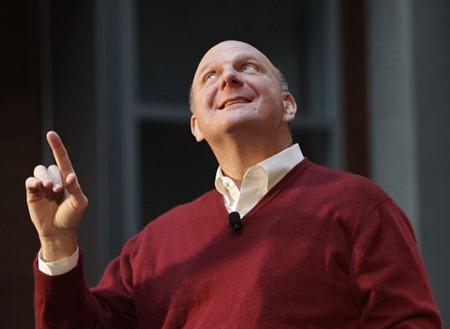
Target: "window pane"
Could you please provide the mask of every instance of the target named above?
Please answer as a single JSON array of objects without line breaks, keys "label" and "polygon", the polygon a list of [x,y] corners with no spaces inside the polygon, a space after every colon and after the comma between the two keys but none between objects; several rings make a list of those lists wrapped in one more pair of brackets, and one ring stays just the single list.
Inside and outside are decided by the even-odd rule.
[{"label": "window pane", "polygon": [[193,75],[198,63],[205,51],[218,42],[228,39],[235,39],[248,42],[263,51],[286,76],[292,92],[304,112],[322,108],[322,20],[321,1],[297,0],[269,1],[229,1],[225,2],[205,1],[148,1],[140,0],[138,4],[137,12],[138,26],[138,63],[137,67],[138,83],[138,97],[141,102],[160,103],[164,102],[183,103],[188,101],[188,93]]}]

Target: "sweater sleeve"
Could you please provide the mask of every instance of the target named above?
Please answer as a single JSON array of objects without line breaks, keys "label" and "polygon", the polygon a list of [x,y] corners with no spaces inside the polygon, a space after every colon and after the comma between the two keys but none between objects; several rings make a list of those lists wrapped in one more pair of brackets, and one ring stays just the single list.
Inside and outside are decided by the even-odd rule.
[{"label": "sweater sleeve", "polygon": [[431,329],[442,328],[441,322],[421,256],[417,246],[412,228],[408,219],[392,200],[383,201],[363,219],[355,229],[354,235],[354,246],[351,259],[350,277],[352,290],[355,302],[361,313],[361,328],[404,328]]},{"label": "sweater sleeve", "polygon": [[[37,329],[71,329],[88,328],[99,329],[108,328],[121,329],[133,327],[131,323],[135,321],[132,315],[134,310],[132,299],[129,293],[121,284],[120,272],[116,270],[120,261],[116,260],[111,263],[105,273],[115,283],[103,289],[102,293],[96,293],[94,289],[89,289],[85,282],[83,270],[83,257],[80,249],[80,257],[76,267],[64,275],[52,276],[47,275],[38,270],[37,258],[34,263],[35,289],[35,313]],[[109,295],[114,297],[104,299]]]}]

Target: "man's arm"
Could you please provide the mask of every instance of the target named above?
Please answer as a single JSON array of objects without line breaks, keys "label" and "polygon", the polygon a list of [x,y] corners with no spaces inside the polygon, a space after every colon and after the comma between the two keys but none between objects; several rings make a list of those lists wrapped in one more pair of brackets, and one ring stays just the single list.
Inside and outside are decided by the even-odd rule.
[{"label": "man's arm", "polygon": [[[34,170],[33,176],[28,178],[25,183],[28,207],[31,219],[37,230],[41,244],[40,259],[51,264],[55,262],[59,262],[72,257],[78,251],[78,242],[77,231],[88,204],[88,200],[83,193],[67,152],[59,136],[54,132],[48,132],[47,138],[57,164],[47,168],[42,165],[37,166]],[[35,266],[35,302],[36,328],[101,328],[99,319],[97,303],[84,282],[82,264],[75,259],[75,268],[71,265],[64,275],[50,276],[39,270],[36,261]],[[48,273],[52,274],[63,274],[61,273]]]},{"label": "man's arm", "polygon": [[27,203],[31,219],[37,230],[42,247],[41,254],[44,261],[53,262],[69,257],[78,249],[77,231],[88,204],[88,200],[82,191],[67,152],[59,136],[54,132],[48,132],[47,139],[57,164],[47,168],[42,165],[37,166],[34,170],[34,175],[26,180]]},{"label": "man's arm", "polygon": [[78,329],[82,328],[103,329],[125,329],[137,327],[134,303],[134,294],[129,284],[132,274],[131,268],[128,261],[129,256],[126,252],[111,262],[106,269],[102,279],[97,287],[89,289],[84,281],[83,260],[83,252],[80,248],[78,262],[75,268],[61,275],[51,276],[47,275],[38,269],[37,258],[34,264],[35,290],[34,301],[35,301],[36,329]]},{"label": "man's arm", "polygon": [[432,292],[419,250],[416,243],[412,227],[404,214],[390,199],[379,205],[363,220],[355,231],[355,238],[353,247],[350,277],[354,300],[361,312],[361,328],[400,328],[435,329],[442,328],[441,319]]}]

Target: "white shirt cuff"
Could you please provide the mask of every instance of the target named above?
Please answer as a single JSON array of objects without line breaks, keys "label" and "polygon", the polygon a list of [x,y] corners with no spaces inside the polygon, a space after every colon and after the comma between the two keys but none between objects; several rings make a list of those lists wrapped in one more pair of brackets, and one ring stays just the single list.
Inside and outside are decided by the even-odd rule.
[{"label": "white shirt cuff", "polygon": [[39,270],[45,274],[52,276],[61,275],[66,273],[75,268],[77,265],[79,257],[79,248],[77,248],[76,252],[67,258],[58,261],[52,262],[46,262],[42,259],[41,254],[41,250],[39,251],[38,258],[38,266]]}]

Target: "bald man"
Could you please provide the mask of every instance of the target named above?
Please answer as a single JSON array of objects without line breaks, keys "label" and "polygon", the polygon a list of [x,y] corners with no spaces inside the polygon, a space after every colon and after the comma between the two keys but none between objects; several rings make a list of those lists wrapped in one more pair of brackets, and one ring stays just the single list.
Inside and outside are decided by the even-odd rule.
[{"label": "bald man", "polygon": [[297,106],[282,74],[265,55],[251,45],[237,41],[225,41],[211,48],[200,61],[191,86],[191,129],[196,141],[208,143],[219,164],[215,180],[215,188],[192,202],[174,208],[150,223],[124,246],[120,256],[110,263],[97,287],[88,289],[83,278],[83,254],[78,245],[77,231],[89,202],[82,191],[66,150],[56,132],[49,132],[47,136],[57,164],[46,168],[40,164],[26,181],[27,199],[31,218],[37,230],[42,246],[35,263],[35,299],[37,328],[278,328],[442,328],[440,318],[410,223],[404,214],[387,194],[367,179],[316,165],[304,157],[298,144],[293,144],[289,126],[295,116]]}]

